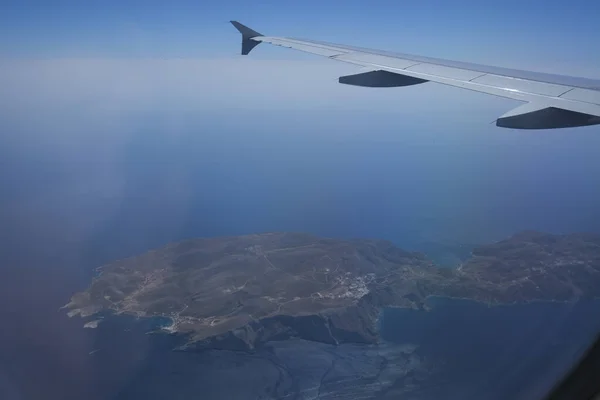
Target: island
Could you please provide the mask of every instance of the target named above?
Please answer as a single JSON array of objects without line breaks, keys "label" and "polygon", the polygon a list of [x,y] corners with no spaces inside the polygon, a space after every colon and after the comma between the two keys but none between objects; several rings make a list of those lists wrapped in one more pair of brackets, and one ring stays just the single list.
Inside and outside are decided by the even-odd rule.
[{"label": "island", "polygon": [[434,296],[469,299],[493,305],[537,301],[565,301],[600,297],[600,236],[591,234],[554,235],[536,232],[522,232],[505,240],[475,248],[471,257],[456,268],[440,268],[422,254],[403,250],[384,240],[323,238],[301,233],[269,233],[230,237],[194,239],[168,245],[141,255],[116,261],[98,268],[97,275],[85,291],[74,294],[66,307],[70,316],[83,316],[87,327],[96,327],[99,321],[98,315],[121,314],[144,318],[165,317],[171,322],[162,330],[185,338],[183,350],[216,349],[251,350],[267,342],[296,338],[330,344],[353,343],[376,343],[380,340],[377,325],[383,307],[394,307],[427,309],[427,299]]}]

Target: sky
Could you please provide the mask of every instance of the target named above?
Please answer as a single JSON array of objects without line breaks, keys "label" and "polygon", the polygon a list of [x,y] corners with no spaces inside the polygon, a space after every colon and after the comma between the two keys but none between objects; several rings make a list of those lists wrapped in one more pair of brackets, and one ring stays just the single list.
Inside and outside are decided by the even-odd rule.
[{"label": "sky", "polygon": [[265,34],[302,37],[308,35],[324,40],[429,54],[436,56],[489,61],[493,54],[511,64],[524,56],[527,63],[553,55],[554,60],[575,58],[578,64],[592,64],[598,61],[598,55],[586,50],[594,48],[597,32],[596,23],[600,7],[590,0],[576,0],[571,2],[534,0],[526,2],[511,0],[496,3],[465,0],[450,2],[428,0],[416,2],[370,1],[349,0],[342,3],[312,0],[299,2],[281,1],[179,1],[167,2],[151,0],[143,1],[9,1],[3,2],[3,11],[0,17],[0,53],[10,57],[131,57],[172,58],[189,57],[210,58],[234,55],[230,44],[237,34],[226,26],[229,20],[238,19]]},{"label": "sky", "polygon": [[[389,1],[299,2],[277,1],[21,1],[4,1],[0,7],[0,225],[0,283],[1,318],[8,315],[16,322],[0,336],[5,343],[28,332],[25,344],[51,356],[72,342],[72,322],[56,322],[56,309],[87,282],[92,267],[183,238],[274,231],[302,231],[326,236],[383,238],[408,248],[424,241],[479,243],[498,240],[524,228],[553,232],[600,231],[600,157],[600,127],[534,132],[499,129],[490,122],[520,103],[434,84],[396,89],[368,89],[339,85],[336,78],[356,71],[355,67],[261,44],[247,57],[240,56],[240,34],[227,22],[234,18],[264,34],[297,37],[515,68],[600,78],[597,23],[600,5],[593,1]],[[52,390],[63,372],[75,373],[71,357],[61,355],[59,364],[38,362],[40,385],[26,390]],[[30,373],[12,363],[0,363],[0,384]],[[56,375],[47,374],[49,364]]]}]

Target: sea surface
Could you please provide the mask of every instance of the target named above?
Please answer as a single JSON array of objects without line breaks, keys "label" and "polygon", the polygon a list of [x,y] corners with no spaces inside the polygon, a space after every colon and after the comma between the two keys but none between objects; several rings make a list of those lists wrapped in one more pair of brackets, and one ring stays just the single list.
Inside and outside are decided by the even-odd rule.
[{"label": "sea surface", "polygon": [[[407,126],[394,112],[381,119],[370,111],[282,110],[278,113],[235,111],[182,115],[175,109],[142,110],[120,119],[78,119],[69,107],[62,114],[45,119],[39,114],[1,115],[0,158],[0,316],[0,397],[11,399],[108,399],[146,387],[181,388],[194,382],[218,386],[220,380],[196,360],[208,360],[202,356],[168,352],[169,340],[146,334],[147,328],[117,327],[104,323],[96,330],[82,328],[81,320],[67,318],[62,307],[73,293],[86,288],[97,266],[172,242],[189,238],[274,231],[297,231],[332,237],[361,237],[387,239],[404,248],[429,251],[434,258],[450,268],[468,255],[468,246],[498,240],[525,228],[557,233],[587,231],[600,232],[598,136],[593,130],[534,133],[466,130],[441,120]],[[577,332],[566,342],[569,308],[554,305],[535,311],[483,311],[474,306],[444,306],[428,314],[410,312],[402,316],[397,344],[385,333],[395,372],[407,358],[389,347],[419,345],[408,365],[423,365],[415,374],[392,388],[368,389],[395,394],[402,387],[418,388],[435,363],[476,360],[458,357],[470,349],[458,346],[463,336],[486,361],[509,354],[498,350],[507,342],[526,358],[540,353],[538,341],[523,341],[522,348],[514,344],[525,337],[518,327],[537,328],[538,338],[558,331],[547,356],[566,354],[560,348],[584,346],[589,335]],[[227,360],[233,378],[246,377],[262,388],[261,369],[250,362],[248,369],[237,370],[233,367],[249,356],[212,354],[209,367]],[[296,347],[300,353],[311,354],[328,369],[332,364],[332,350],[306,342]],[[563,315],[552,324],[535,325],[536,315]],[[315,376],[299,383],[298,390],[308,389],[322,373],[315,371]],[[351,347],[348,357],[359,360],[366,351]],[[286,358],[286,369],[294,372],[296,356]],[[366,362],[352,361],[358,372]],[[588,311],[576,308],[582,321]],[[467,374],[452,379],[467,383]],[[471,322],[459,319],[478,314]],[[489,322],[477,325],[477,317]],[[286,346],[286,355],[296,351]]]},{"label": "sea surface", "polygon": [[[393,308],[385,309],[381,320],[381,334],[384,340],[394,343],[414,343],[419,345],[418,353],[439,363],[441,367],[423,387],[424,398],[435,398],[435,394],[452,399],[456,398],[513,399],[538,398],[543,395],[571,368],[600,332],[600,321],[595,317],[600,311],[600,300],[585,300],[569,303],[547,302],[493,306],[468,300],[435,297],[429,300],[430,311]],[[441,391],[435,392],[438,384]]]},{"label": "sea surface", "polygon": [[174,351],[186,338],[161,332],[159,328],[167,323],[164,319],[138,319],[124,316],[108,317],[95,329],[85,329],[91,348],[88,363],[92,366],[96,393],[104,398],[126,399],[199,398],[208,400],[225,398],[300,399],[355,399],[391,399],[400,396],[426,400],[443,398],[450,399],[529,399],[543,396],[566,372],[582,354],[600,329],[600,322],[594,317],[600,310],[600,301],[580,301],[572,303],[538,302],[523,304],[492,306],[468,300],[430,298],[428,310],[385,308],[380,319],[381,345],[346,344],[337,346],[299,340],[271,342],[252,352],[206,350],[194,352]]}]

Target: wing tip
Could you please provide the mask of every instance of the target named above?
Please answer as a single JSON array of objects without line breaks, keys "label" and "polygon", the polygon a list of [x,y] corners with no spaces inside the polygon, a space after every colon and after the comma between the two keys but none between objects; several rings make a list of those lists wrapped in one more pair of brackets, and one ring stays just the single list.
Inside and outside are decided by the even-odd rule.
[{"label": "wing tip", "polygon": [[231,20],[230,23],[242,34],[243,38],[245,38],[250,39],[254,37],[263,36],[262,34],[235,20]]},{"label": "wing tip", "polygon": [[253,48],[257,46],[261,42],[253,40],[253,38],[263,36],[263,35],[256,31],[246,26],[235,20],[231,20],[230,22],[242,35],[242,46],[241,55],[248,55]]}]

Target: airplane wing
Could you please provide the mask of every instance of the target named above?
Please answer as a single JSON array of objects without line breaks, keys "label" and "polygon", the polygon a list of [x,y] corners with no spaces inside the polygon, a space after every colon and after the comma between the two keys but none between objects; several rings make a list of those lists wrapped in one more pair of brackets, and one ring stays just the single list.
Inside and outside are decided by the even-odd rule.
[{"label": "airplane wing", "polygon": [[340,77],[339,82],[344,84],[367,87],[400,87],[421,84],[429,81],[526,102],[496,119],[496,126],[517,129],[547,129],[586,126],[600,124],[600,80],[580,78],[518,70],[397,53],[310,40],[279,37],[265,36],[235,21],[230,21],[242,35],[242,54],[246,55],[261,42],[289,48],[357,65],[367,69],[367,71]]}]

